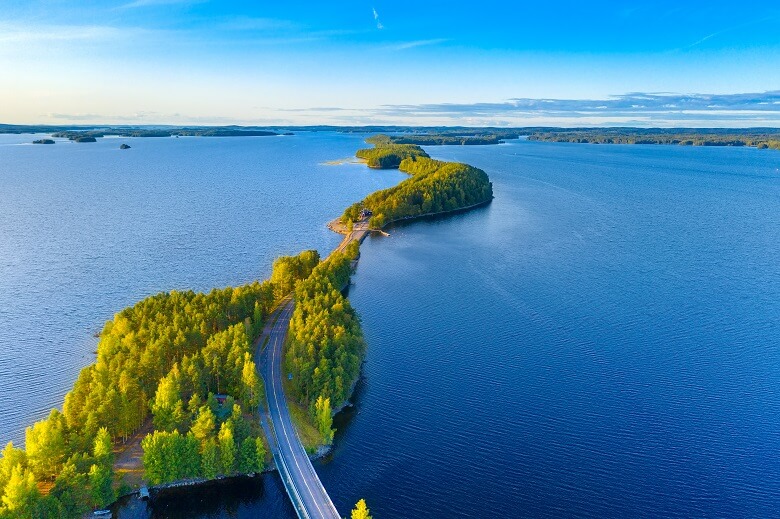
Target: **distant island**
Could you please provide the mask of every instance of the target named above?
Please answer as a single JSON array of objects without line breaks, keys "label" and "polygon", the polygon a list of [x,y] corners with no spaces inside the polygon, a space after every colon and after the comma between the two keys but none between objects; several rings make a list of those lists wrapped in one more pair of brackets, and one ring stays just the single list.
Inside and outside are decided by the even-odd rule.
[{"label": "distant island", "polygon": [[[382,134],[389,144],[400,146],[415,145],[489,145],[524,136],[533,141],[603,144],[656,144],[702,146],[745,146],[763,149],[780,149],[780,128],[683,128],[589,127],[571,128],[549,127],[519,127],[509,128],[487,127],[475,128],[471,127],[401,126],[386,125],[358,126],[333,126],[329,125],[293,126],[156,127],[146,126],[70,126],[14,125],[0,124],[0,134],[47,133],[53,136],[75,140],[80,137],[90,137],[99,138],[107,136],[132,137],[172,137],[189,136],[212,137],[269,136],[285,136],[294,135],[292,130],[309,132],[332,131],[343,133]],[[387,150],[366,152],[365,160],[372,168],[383,168],[388,163],[397,168],[412,148],[397,148],[391,151]]]},{"label": "distant island", "polygon": [[36,144],[55,144],[55,141],[52,139],[38,139],[40,140],[35,140],[31,143]]},{"label": "distant island", "polygon": [[[92,143],[96,142],[96,137],[88,135],[84,135],[80,136],[76,136],[70,137],[70,140],[74,142],[81,143]],[[60,137],[60,135],[55,135],[55,137]]]},{"label": "distant island", "polygon": [[108,136],[148,138],[155,137],[175,137],[184,136],[207,137],[237,137],[260,136],[276,136],[281,134],[272,131],[264,130],[250,130],[227,128],[181,128],[161,130],[157,129],[141,129],[109,128],[97,130],[66,130],[53,133],[52,137],[66,138],[79,142],[95,142],[91,141],[79,140],[90,138],[94,139]]},{"label": "distant island", "polygon": [[123,150],[132,148],[128,145],[123,143],[124,144],[121,144],[119,148]]},{"label": "distant island", "polygon": [[538,130],[530,133],[527,139],[536,141],[602,144],[657,144],[699,146],[749,146],[761,149],[780,149],[780,129],[684,129],[652,128],[648,129],[638,128],[576,128],[574,129],[552,129]]}]

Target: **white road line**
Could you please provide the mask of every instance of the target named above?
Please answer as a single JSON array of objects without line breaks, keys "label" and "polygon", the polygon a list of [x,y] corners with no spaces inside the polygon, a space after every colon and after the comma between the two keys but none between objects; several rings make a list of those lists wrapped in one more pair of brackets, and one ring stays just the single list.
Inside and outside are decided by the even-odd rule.
[{"label": "white road line", "polygon": [[[274,398],[277,405],[277,412],[279,410],[280,420],[285,439],[287,443],[288,450],[292,456],[300,474],[303,475],[303,470],[300,465],[297,457],[293,451],[288,433],[286,420],[281,416],[278,391],[275,382],[277,377],[271,377],[274,379],[272,383],[274,387]],[[279,336],[277,335],[274,342],[274,347],[272,361],[273,362],[272,369],[276,368],[281,379],[281,364],[276,362],[276,357],[279,350]],[[311,497],[321,516],[325,516],[310,486],[306,477],[302,477],[303,481]],[[279,325],[279,320],[277,320],[277,328]],[[283,320],[287,320],[286,316]]]}]

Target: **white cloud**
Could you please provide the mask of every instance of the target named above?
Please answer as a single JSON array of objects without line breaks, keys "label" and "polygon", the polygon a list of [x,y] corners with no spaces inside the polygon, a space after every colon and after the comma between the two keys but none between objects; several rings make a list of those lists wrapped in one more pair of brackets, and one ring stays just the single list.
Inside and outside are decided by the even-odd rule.
[{"label": "white cloud", "polygon": [[20,25],[0,24],[0,43],[24,43],[56,41],[101,40],[115,38],[127,33],[128,29],[122,29],[111,26],[89,25]]},{"label": "white cloud", "polygon": [[379,15],[376,9],[372,8],[373,15],[376,22],[376,26],[378,30],[380,30],[384,29],[384,28],[383,24],[379,21]]},{"label": "white cloud", "polygon": [[438,38],[436,39],[416,40],[414,41],[404,42],[392,45],[385,47],[391,50],[404,50],[424,46],[435,45],[443,43],[450,40],[443,38]]}]

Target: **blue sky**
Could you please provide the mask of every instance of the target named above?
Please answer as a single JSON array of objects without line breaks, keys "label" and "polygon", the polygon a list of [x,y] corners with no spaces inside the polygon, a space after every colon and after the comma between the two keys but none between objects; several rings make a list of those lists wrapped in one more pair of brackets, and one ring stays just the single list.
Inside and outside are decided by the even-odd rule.
[{"label": "blue sky", "polygon": [[228,2],[212,0],[38,1],[0,1],[0,123],[213,124],[363,124],[728,126],[780,126],[780,9],[771,2],[743,2],[723,7],[717,2],[414,2],[405,1],[285,2]]}]

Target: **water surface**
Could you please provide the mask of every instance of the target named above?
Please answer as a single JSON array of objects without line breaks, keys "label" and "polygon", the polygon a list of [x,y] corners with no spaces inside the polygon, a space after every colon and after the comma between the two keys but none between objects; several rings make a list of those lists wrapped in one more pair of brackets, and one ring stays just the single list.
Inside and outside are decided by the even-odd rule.
[{"label": "water surface", "polygon": [[[391,236],[367,239],[349,296],[361,315],[369,347],[354,410],[337,420],[336,448],[331,458],[315,465],[338,508],[345,516],[358,498],[366,498],[375,517],[774,517],[780,509],[780,261],[780,153],[769,150],[656,146],[601,146],[515,141],[502,146],[428,147],[434,158],[464,161],[487,170],[494,184],[495,201],[484,209],[389,229]],[[316,134],[266,140],[188,139],[129,142],[140,157],[120,155],[117,141],[102,141],[94,148],[0,146],[0,231],[5,238],[0,246],[0,367],[4,381],[0,417],[3,435],[12,438],[22,423],[56,402],[95,347],[89,333],[113,312],[154,290],[219,286],[265,276],[274,255],[311,247],[326,249],[338,242],[322,225],[347,204],[403,177],[395,172],[372,172],[361,166],[317,166],[320,162],[352,155],[361,137]],[[276,474],[252,481],[167,496],[152,507],[134,501],[120,511],[120,518],[295,517]],[[11,395],[41,386],[28,409],[14,404]]]}]

